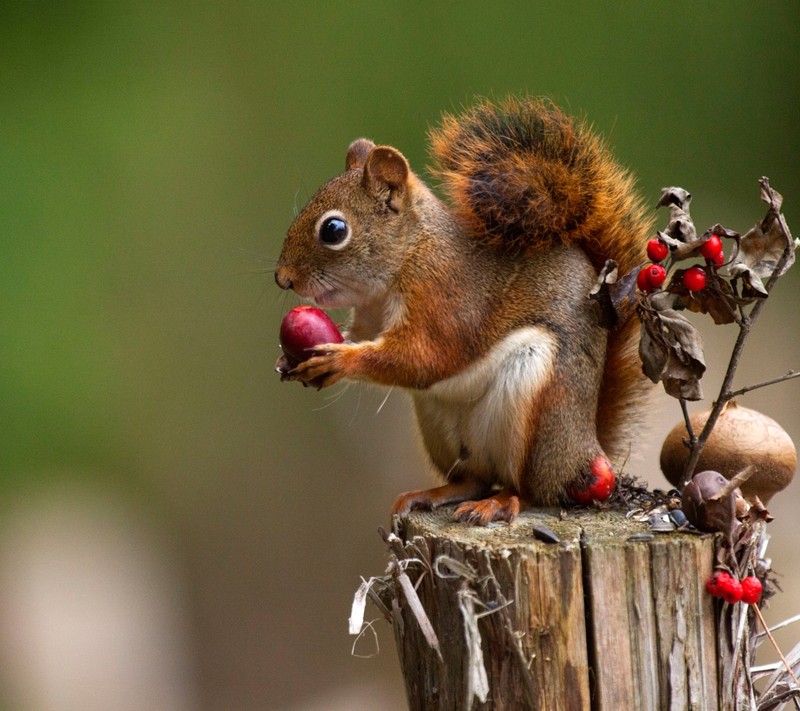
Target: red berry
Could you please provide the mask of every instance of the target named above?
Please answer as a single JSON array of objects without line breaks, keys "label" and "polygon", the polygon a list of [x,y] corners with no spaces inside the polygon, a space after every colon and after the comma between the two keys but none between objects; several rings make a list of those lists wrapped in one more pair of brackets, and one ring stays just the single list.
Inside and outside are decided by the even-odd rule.
[{"label": "red berry", "polygon": [[741,581],[741,587],[742,591],[741,600],[748,604],[756,604],[761,600],[763,588],[762,584],[758,578],[752,575],[745,578]]},{"label": "red berry", "polygon": [[700,248],[700,253],[707,259],[714,261],[723,250],[722,239],[716,235],[711,235],[709,239],[705,242],[704,242]]},{"label": "red berry", "polygon": [[712,576],[706,583],[706,590],[713,596],[722,598],[727,602],[731,604],[735,603],[742,599],[742,586],[738,580],[728,572],[721,570],[715,570]]},{"label": "red berry", "polygon": [[693,266],[685,271],[683,274],[683,283],[689,291],[701,291],[706,285],[706,274],[704,269],[698,266]]},{"label": "red berry", "polygon": [[579,504],[587,505],[595,501],[604,501],[610,496],[615,484],[615,473],[609,460],[603,455],[599,455],[590,463],[591,479],[582,489],[570,488],[567,493],[573,501]]},{"label": "red berry", "polygon": [[734,604],[742,599],[742,587],[740,582],[736,578],[731,576],[730,581],[725,584],[722,588],[722,596],[725,601],[731,604]]},{"label": "red berry", "polygon": [[289,359],[298,362],[306,360],[311,354],[305,349],[318,345],[329,343],[342,343],[344,339],[336,326],[324,311],[318,308],[307,305],[301,305],[290,310],[283,319],[280,328],[280,341],[282,349]]},{"label": "red berry", "polygon": [[647,268],[648,281],[651,287],[658,288],[663,284],[666,278],[666,271],[662,265],[654,264]]},{"label": "red berry", "polygon": [[716,256],[711,259],[711,262],[716,266],[722,266],[725,262],[725,256],[723,251],[720,251]]},{"label": "red berry", "polygon": [[644,266],[639,272],[637,276],[637,286],[639,290],[645,293],[650,293],[653,289],[650,283],[648,272],[648,268]]},{"label": "red berry", "polygon": [[742,588],[738,579],[726,572],[722,571],[718,577],[717,586],[719,591],[719,595],[727,602],[731,604],[738,602],[742,596]]},{"label": "red berry", "polygon": [[723,571],[715,570],[711,577],[707,580],[705,585],[706,589],[709,594],[715,597],[721,597],[721,592],[719,588],[719,578]]},{"label": "red berry", "polygon": [[669,253],[669,248],[664,243],[657,239],[651,239],[647,245],[647,254],[649,259],[654,262],[659,262],[666,258]]}]

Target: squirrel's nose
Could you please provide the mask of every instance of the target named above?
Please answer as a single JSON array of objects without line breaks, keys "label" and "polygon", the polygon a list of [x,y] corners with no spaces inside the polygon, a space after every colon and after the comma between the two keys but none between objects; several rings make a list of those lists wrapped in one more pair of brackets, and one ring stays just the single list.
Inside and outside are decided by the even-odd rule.
[{"label": "squirrel's nose", "polygon": [[285,268],[279,267],[274,274],[275,282],[281,289],[288,290],[293,288],[293,282],[289,275],[286,272]]}]

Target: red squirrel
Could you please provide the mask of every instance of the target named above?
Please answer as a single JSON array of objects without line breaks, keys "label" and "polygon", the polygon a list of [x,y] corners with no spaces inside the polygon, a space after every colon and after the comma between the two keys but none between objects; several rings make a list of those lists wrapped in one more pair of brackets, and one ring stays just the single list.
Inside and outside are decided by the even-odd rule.
[{"label": "red squirrel", "polygon": [[483,525],[495,520],[514,521],[522,506],[564,504],[570,487],[582,486],[591,478],[591,463],[608,458],[618,465],[628,452],[632,433],[648,390],[637,352],[639,326],[636,317],[611,330],[602,326],[588,296],[606,259],[616,260],[623,275],[642,263],[650,225],[629,174],[614,161],[601,139],[546,100],[512,98],[498,104],[483,101],[459,116],[448,116],[430,134],[435,173],[451,203],[447,206],[412,172],[405,157],[394,148],[358,138],[347,151],[345,172],[321,187],[290,226],[275,272],[276,283],[324,306],[353,308],[345,343],[315,346],[309,359],[293,366],[279,358],[281,378],[330,386],[343,378],[400,387],[410,391],[425,449],[446,483],[436,488],[402,494],[392,508],[396,514],[458,502],[454,518]]}]

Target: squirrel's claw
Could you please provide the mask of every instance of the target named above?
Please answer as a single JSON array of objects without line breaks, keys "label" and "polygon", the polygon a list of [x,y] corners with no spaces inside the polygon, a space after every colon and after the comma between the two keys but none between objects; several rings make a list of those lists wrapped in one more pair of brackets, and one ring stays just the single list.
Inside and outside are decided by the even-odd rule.
[{"label": "squirrel's claw", "polygon": [[280,375],[281,382],[289,382],[297,379],[294,370],[296,363],[288,358],[284,353],[276,361],[274,370]]},{"label": "squirrel's claw", "polygon": [[507,491],[502,491],[491,497],[477,501],[466,501],[462,503],[455,509],[453,516],[456,520],[476,525],[485,526],[492,522],[503,522],[511,523],[518,517],[521,506],[519,497]]},{"label": "squirrel's claw", "polygon": [[346,344],[331,344],[321,345],[306,349],[311,355],[306,360],[298,362],[284,354],[279,357],[275,364],[275,370],[280,376],[281,382],[299,381],[306,387],[310,385],[320,389],[327,387],[339,381],[344,375],[341,365],[341,358],[338,351],[346,349]]},{"label": "squirrel's claw", "polygon": [[340,380],[344,375],[341,365],[341,358],[337,347],[341,344],[326,344],[308,349],[313,355],[306,360],[298,364],[280,377],[295,380],[315,386],[319,389],[331,386]]}]

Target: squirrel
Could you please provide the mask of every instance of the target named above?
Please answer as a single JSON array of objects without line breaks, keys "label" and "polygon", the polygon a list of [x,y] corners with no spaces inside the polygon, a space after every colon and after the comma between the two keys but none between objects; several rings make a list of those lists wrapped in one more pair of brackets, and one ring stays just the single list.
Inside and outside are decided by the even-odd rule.
[{"label": "squirrel", "polygon": [[593,467],[609,459],[617,465],[625,458],[649,388],[637,353],[639,321],[632,317],[612,330],[602,325],[588,296],[606,260],[614,259],[622,275],[642,264],[651,225],[628,172],[615,162],[601,137],[545,99],[510,98],[496,104],[485,99],[459,116],[448,115],[430,134],[435,175],[451,201],[448,207],[412,170],[400,151],[362,138],[349,145],[344,172],[320,188],[290,226],[275,271],[276,283],[325,307],[353,308],[345,343],[316,346],[310,358],[296,365],[279,358],[280,377],[326,387],[344,379],[401,387],[411,392],[424,447],[446,484],[401,495],[392,508],[395,515],[456,502],[455,519],[480,524],[514,520],[524,506],[565,504],[568,490],[591,482]]}]

